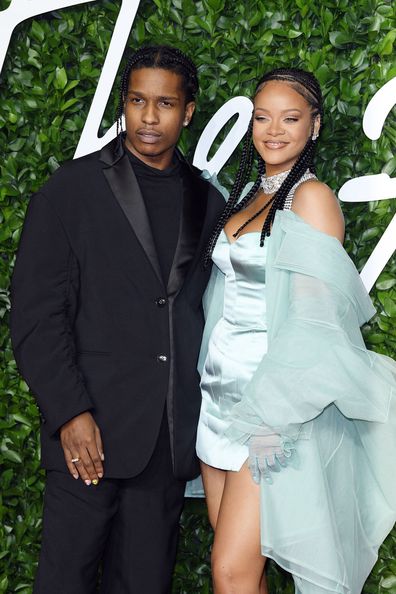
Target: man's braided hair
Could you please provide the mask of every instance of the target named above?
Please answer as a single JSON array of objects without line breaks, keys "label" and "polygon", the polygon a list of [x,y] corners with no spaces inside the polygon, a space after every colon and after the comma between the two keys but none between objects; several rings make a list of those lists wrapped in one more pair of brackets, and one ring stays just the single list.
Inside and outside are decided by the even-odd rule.
[{"label": "man's braided hair", "polygon": [[186,103],[194,101],[199,88],[197,69],[194,63],[180,50],[174,47],[163,45],[156,45],[141,48],[131,55],[122,73],[120,87],[120,95],[116,114],[117,132],[120,143],[122,136],[122,117],[124,110],[124,106],[127,95],[130,76],[132,71],[144,68],[157,68],[167,70],[179,74],[182,78],[182,83],[186,98]]},{"label": "man's braided hair", "polygon": [[[204,259],[205,267],[209,264],[215,246],[220,233],[231,216],[245,208],[255,197],[260,189],[261,177],[265,172],[265,164],[263,160],[254,148],[252,136],[253,126],[253,117],[245,135],[239,168],[227,203],[212,233],[205,252]],[[312,110],[312,125],[317,115],[323,123],[323,102],[321,90],[318,81],[311,73],[298,69],[278,68],[264,75],[257,85],[254,96],[260,92],[266,83],[273,80],[286,82],[305,98]],[[293,187],[307,170],[315,174],[314,159],[316,141],[310,136],[300,155],[286,178],[279,189],[269,201],[269,211],[262,228],[260,239],[260,246],[264,245],[265,237],[269,236],[274,218],[277,210],[283,210],[288,194]],[[257,157],[257,177],[252,187],[245,197],[240,201],[240,197],[253,168],[255,156]]]}]

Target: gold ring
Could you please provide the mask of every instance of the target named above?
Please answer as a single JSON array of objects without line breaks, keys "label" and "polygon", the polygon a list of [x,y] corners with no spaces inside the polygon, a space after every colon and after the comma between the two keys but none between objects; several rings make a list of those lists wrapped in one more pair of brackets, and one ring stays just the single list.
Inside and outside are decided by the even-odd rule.
[{"label": "gold ring", "polygon": [[78,457],[76,458],[71,459],[72,464],[73,463],[75,463],[79,462],[80,458]]}]

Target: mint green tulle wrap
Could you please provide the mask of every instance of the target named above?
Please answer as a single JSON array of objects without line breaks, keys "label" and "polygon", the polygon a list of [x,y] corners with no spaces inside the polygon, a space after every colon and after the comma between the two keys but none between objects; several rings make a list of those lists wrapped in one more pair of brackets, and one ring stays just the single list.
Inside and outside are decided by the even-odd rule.
[{"label": "mint green tulle wrap", "polygon": [[[359,327],[373,316],[375,311],[355,267],[338,240],[316,230],[291,211],[278,211],[268,245],[266,286],[267,291],[268,351],[259,365],[240,402],[224,413],[229,421],[225,435],[232,441],[246,442],[251,435],[259,435],[264,424],[294,443],[295,450],[288,466],[275,473],[272,484],[261,481],[261,542],[263,555],[270,557],[294,575],[297,594],[359,594],[377,558],[378,548],[396,521],[396,363],[389,358],[369,351],[365,348]],[[222,314],[224,280],[222,273],[215,269],[206,293],[205,304],[207,319],[200,361],[202,367],[211,331]]]}]

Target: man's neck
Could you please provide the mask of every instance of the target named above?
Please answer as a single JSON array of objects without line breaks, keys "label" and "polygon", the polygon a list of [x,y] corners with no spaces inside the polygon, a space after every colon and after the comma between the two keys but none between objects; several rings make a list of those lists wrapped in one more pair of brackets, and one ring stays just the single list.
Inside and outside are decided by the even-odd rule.
[{"label": "man's neck", "polygon": [[165,154],[150,156],[152,155],[143,155],[136,151],[133,146],[129,142],[127,138],[125,141],[125,146],[129,152],[131,152],[134,157],[143,163],[155,169],[164,170],[171,166],[171,165],[174,160],[174,149],[166,152]]}]

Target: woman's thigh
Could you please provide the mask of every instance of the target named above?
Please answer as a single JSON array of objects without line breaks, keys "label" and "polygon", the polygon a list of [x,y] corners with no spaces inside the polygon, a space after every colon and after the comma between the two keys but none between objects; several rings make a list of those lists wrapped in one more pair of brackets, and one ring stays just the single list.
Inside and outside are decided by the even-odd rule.
[{"label": "woman's thigh", "polygon": [[231,576],[231,580],[238,584],[245,584],[246,592],[257,591],[262,577],[266,558],[261,555],[260,536],[260,493],[259,486],[254,483],[246,463],[239,472],[227,472],[216,528],[212,557],[215,583],[217,579],[228,579],[224,576]]},{"label": "woman's thigh", "polygon": [[218,469],[201,462],[201,474],[204,487],[206,502],[208,509],[209,520],[214,531],[216,529],[217,519],[223,494],[226,476],[226,471]]}]

